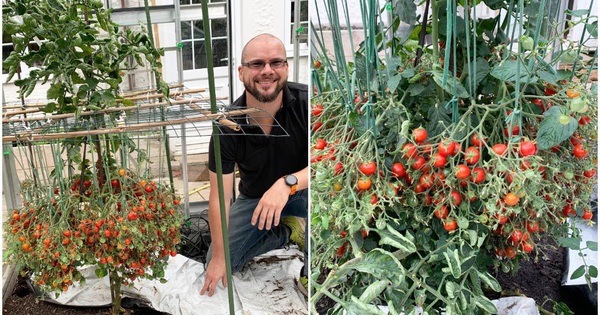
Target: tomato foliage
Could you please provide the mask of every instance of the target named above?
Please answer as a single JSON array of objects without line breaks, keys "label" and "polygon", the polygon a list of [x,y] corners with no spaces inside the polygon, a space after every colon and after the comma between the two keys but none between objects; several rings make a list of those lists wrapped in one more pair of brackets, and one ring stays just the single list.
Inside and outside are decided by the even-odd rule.
[{"label": "tomato foliage", "polygon": [[[312,258],[313,304],[324,295],[340,297],[331,313],[378,313],[373,304],[384,301],[392,313],[410,313],[420,308],[437,315],[440,310],[460,314],[495,313],[496,309],[483,293],[484,289],[500,291],[499,283],[487,272],[491,267],[508,272],[517,268],[522,259],[534,259],[544,251],[535,244],[543,236],[567,240],[574,219],[589,222],[588,205],[595,184],[597,124],[596,86],[587,84],[592,63],[577,55],[573,66],[583,71],[552,69],[569,51],[551,51],[553,39],[535,36],[517,49],[517,42],[507,42],[501,19],[455,18],[470,29],[462,28],[458,39],[449,36],[442,26],[452,17],[438,7],[433,9],[432,28],[423,29],[401,1],[390,8],[396,18],[392,27],[396,31],[401,21],[410,24],[412,32],[405,32],[388,42],[385,36],[367,38],[355,53],[354,60],[343,67],[339,55],[332,61],[323,54],[317,55],[323,65],[315,74],[320,86],[312,101],[323,106],[318,116],[312,116],[313,139],[321,138],[332,144],[326,152],[313,150],[311,161],[312,230],[314,234]],[[413,45],[424,32],[431,35],[434,43],[443,41],[444,45]],[[519,16],[506,1],[482,1],[488,5],[502,7]],[[365,173],[361,161],[375,162],[377,172]],[[523,14],[530,21],[543,11],[529,7]],[[529,24],[524,31],[533,36],[542,31]],[[547,53],[559,56],[550,63],[543,58]],[[590,25],[591,21],[581,17],[577,23]],[[364,12],[366,22],[378,20]],[[586,266],[590,274],[598,273],[594,266]],[[360,104],[353,102],[356,95],[362,95]],[[336,191],[331,189],[334,182],[340,185]],[[379,29],[375,23],[364,28]],[[368,179],[369,185],[356,186]],[[585,115],[585,124],[577,123]],[[342,230],[348,237],[338,237]]]}]

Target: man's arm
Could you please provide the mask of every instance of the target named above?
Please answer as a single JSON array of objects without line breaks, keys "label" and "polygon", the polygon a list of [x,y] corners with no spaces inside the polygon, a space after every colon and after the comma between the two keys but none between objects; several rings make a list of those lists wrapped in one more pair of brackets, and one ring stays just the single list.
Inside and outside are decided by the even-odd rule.
[{"label": "man's arm", "polygon": [[[208,291],[208,296],[212,296],[219,281],[221,280],[225,288],[227,286],[226,277],[226,270],[221,221],[219,195],[217,180],[217,173],[209,171],[210,188],[209,201],[209,222],[212,246],[212,257],[207,267],[205,279],[203,286],[200,292],[201,295]],[[229,174],[223,174],[223,184],[226,219],[228,219],[234,181],[234,173]]]},{"label": "man's arm", "polygon": [[[273,225],[278,226],[280,221],[281,213],[289,198],[289,195],[291,188],[287,186],[283,178],[280,178],[264,193],[257,206],[254,212],[251,223],[252,225],[256,225],[258,222],[258,228],[262,230],[265,227],[268,231]],[[298,180],[297,190],[300,190],[308,188],[309,169],[307,167],[291,175],[295,175]]]}]

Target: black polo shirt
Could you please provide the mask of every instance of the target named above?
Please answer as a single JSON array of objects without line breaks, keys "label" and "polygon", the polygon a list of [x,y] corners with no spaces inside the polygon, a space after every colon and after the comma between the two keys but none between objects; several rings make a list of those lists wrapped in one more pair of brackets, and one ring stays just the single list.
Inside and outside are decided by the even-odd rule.
[{"label": "black polo shirt", "polygon": [[[296,172],[308,166],[308,127],[309,123],[308,96],[308,85],[288,81],[283,90],[283,102],[282,107],[275,115],[275,122],[270,135],[265,135],[260,127],[248,125],[246,116],[240,116],[234,120],[242,126],[242,130],[236,132],[224,126],[219,126],[221,133],[220,140],[223,175],[233,173],[236,162],[240,172],[239,192],[251,198],[260,198],[272,185],[275,181],[283,176]],[[213,136],[210,141],[209,150],[209,169],[216,173],[216,164],[214,156],[214,149]],[[246,107],[246,92],[231,105],[235,106]],[[289,136],[283,136],[288,132]]]}]

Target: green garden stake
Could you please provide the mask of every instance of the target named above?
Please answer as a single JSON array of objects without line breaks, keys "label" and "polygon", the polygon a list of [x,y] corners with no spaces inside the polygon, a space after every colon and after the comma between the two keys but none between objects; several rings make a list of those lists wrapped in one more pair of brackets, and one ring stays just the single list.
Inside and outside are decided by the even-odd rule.
[{"label": "green garden stake", "polygon": [[305,29],[301,26],[295,31],[298,33],[302,33],[304,30]]},{"label": "green garden stake", "polygon": [[392,5],[393,4],[390,3],[386,4],[386,11],[392,11]]},{"label": "green garden stake", "polygon": [[177,48],[181,49],[181,47],[182,49],[184,45],[183,42],[179,42],[177,45]]},{"label": "green garden stake", "polygon": [[4,152],[3,150],[3,155],[10,155],[12,152],[12,150],[5,150]]}]

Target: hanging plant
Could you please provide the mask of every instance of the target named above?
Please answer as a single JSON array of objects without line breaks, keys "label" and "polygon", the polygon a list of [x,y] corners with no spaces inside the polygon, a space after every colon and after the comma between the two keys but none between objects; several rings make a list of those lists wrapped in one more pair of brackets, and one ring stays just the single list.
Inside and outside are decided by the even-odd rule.
[{"label": "hanging plant", "polygon": [[[172,189],[132,170],[126,161],[127,154],[137,154],[137,163],[150,163],[146,153],[138,149],[130,135],[106,133],[44,142],[26,142],[33,153],[49,148],[53,155],[53,169],[47,174],[48,161],[31,153],[28,162],[32,167],[29,177],[22,183],[23,208],[12,210],[10,219],[5,223],[4,232],[7,248],[4,252],[5,261],[16,264],[43,289],[50,292],[65,292],[73,283],[86,281],[77,269],[83,265],[97,265],[96,274],[101,277],[109,274],[114,314],[120,314],[120,285],[132,285],[136,278],[163,279],[168,256],[176,255],[175,246],[179,241],[182,216],[178,197],[173,194]],[[47,94],[48,104],[40,110],[52,115],[74,113],[75,121],[61,120],[55,133],[106,129],[117,125],[120,114],[105,114],[102,110],[114,107],[135,105],[131,101],[118,96],[124,73],[148,62],[155,72],[161,67],[159,59],[163,52],[153,47],[151,40],[143,32],[121,29],[110,20],[110,10],[103,9],[102,2],[89,0],[71,1],[62,0],[40,1],[8,1],[3,7],[3,32],[12,35],[14,50],[3,63],[9,81],[18,76],[14,83],[19,89],[19,96],[27,98],[39,85],[48,85]],[[20,78],[20,64],[30,66],[29,77]],[[168,96],[168,86],[160,80],[158,85],[164,96]],[[61,157],[66,151],[66,161]]]},{"label": "hanging plant", "polygon": [[[535,244],[542,237],[550,237],[573,249],[580,239],[573,222],[582,221],[592,225],[589,202],[596,179],[597,85],[590,83],[589,76],[597,60],[597,51],[591,58],[584,55],[590,37],[597,38],[597,18],[588,11],[570,12],[574,18],[562,31],[562,21],[551,22],[558,12],[549,1],[481,1],[496,9],[505,9],[506,15],[481,20],[470,2],[428,1],[421,21],[417,20],[413,1],[393,1],[384,8],[393,18],[389,28],[381,25],[378,1],[360,1],[364,30],[347,29],[349,39],[354,31],[364,32],[365,40],[358,45],[350,40],[354,53],[352,60],[345,59],[340,22],[349,11],[343,5],[340,11],[334,1],[327,1],[318,20],[330,22],[333,49],[326,53],[321,25],[313,26],[313,46],[318,48],[312,58],[320,63],[313,70],[314,94],[313,98],[311,170],[311,227],[315,237],[312,249],[312,312],[324,295],[337,303],[330,314],[383,314],[375,305],[387,305],[391,314],[419,312],[465,314],[496,313],[495,307],[482,291],[500,291],[500,285],[488,271],[492,267],[508,272],[517,268],[520,260],[542,257],[544,250]],[[565,34],[580,24],[592,35],[575,42],[567,41]],[[597,267],[585,263],[575,277],[597,278]],[[365,162],[375,171],[364,173]],[[596,250],[596,242],[590,242],[588,248]],[[556,66],[570,61],[565,69]]]}]

